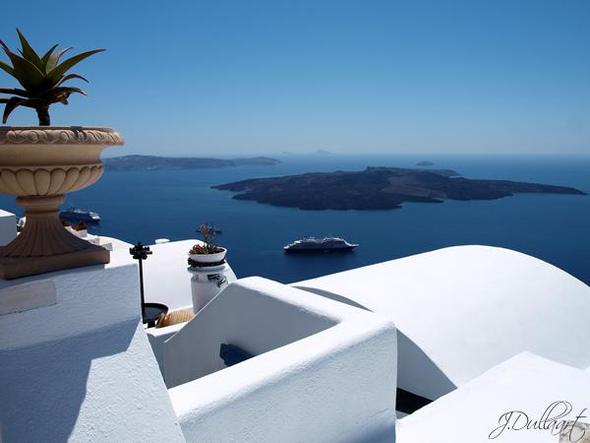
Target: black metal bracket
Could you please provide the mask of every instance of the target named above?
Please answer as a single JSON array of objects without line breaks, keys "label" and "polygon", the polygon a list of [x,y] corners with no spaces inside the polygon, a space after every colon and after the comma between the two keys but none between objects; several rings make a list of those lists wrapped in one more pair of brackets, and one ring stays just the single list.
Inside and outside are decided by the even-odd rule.
[{"label": "black metal bracket", "polygon": [[142,262],[147,259],[148,255],[152,255],[152,252],[148,246],[144,246],[141,242],[137,242],[135,246],[129,249],[129,253],[130,253],[133,259],[138,260],[139,264],[139,276],[140,288],[141,304],[142,322],[145,323],[147,322],[146,318],[145,301],[144,294],[143,273],[143,269]]}]

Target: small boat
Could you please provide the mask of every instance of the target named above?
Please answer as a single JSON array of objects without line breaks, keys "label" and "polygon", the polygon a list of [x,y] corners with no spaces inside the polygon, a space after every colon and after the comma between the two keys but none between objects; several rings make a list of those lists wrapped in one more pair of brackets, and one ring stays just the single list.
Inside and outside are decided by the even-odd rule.
[{"label": "small boat", "polygon": [[295,241],[283,247],[285,252],[316,252],[349,251],[357,247],[359,244],[352,244],[341,238],[337,237],[326,237],[321,239],[317,239],[313,237],[306,237],[306,238]]},{"label": "small boat", "polygon": [[98,213],[92,211],[84,210],[76,208],[71,208],[69,209],[60,211],[60,218],[70,221],[80,222],[81,221],[89,223],[99,223],[101,219]]}]

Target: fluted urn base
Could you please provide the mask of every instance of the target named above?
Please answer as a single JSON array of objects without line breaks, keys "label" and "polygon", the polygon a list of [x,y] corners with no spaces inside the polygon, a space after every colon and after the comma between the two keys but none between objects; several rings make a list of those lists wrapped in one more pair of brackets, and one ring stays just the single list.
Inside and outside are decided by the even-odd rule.
[{"label": "fluted urn base", "polygon": [[85,127],[48,127],[0,127],[0,194],[16,195],[18,203],[24,207],[27,220],[24,230],[14,241],[0,249],[0,278],[8,279],[76,267],[109,263],[109,251],[99,246],[93,245],[64,230],[59,219],[58,208],[64,199],[64,194],[78,191],[94,184],[102,176],[104,169],[99,155],[107,146],[122,145],[124,140],[117,132],[109,128]]},{"label": "fluted urn base", "polygon": [[63,226],[59,217],[59,207],[64,201],[64,195],[48,196],[17,197],[17,203],[25,208],[26,223],[24,229],[17,238],[4,247],[0,247],[0,278],[10,279],[65,269],[96,264],[105,264],[109,262],[110,254],[105,248],[92,244],[68,232]]}]

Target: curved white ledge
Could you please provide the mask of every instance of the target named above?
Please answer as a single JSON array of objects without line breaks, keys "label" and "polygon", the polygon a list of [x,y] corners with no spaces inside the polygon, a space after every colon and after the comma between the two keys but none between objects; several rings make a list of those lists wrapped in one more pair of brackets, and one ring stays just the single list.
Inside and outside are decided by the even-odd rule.
[{"label": "curved white ledge", "polygon": [[[222,441],[251,442],[302,441],[311,442],[360,441],[393,441],[395,429],[396,341],[394,324],[380,316],[258,277],[250,277],[231,284],[215,298],[190,322],[166,343],[164,369],[165,380],[173,387],[168,392],[187,441],[212,442]],[[218,355],[220,343],[230,343],[238,345],[256,356],[226,369]]]},{"label": "curved white ledge", "polygon": [[347,299],[392,319],[398,328],[399,343],[398,386],[433,399],[471,380],[492,367],[523,351],[528,351],[582,369],[590,365],[590,323],[587,316],[590,311],[590,288],[569,274],[539,259],[507,249],[483,246],[452,247],[296,283],[296,287],[341,300]]}]

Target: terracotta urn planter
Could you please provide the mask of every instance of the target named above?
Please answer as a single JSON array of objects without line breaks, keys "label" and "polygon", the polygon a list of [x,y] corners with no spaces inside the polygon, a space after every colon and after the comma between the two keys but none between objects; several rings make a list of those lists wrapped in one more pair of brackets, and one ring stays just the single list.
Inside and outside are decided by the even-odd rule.
[{"label": "terracotta urn planter", "polygon": [[106,128],[50,127],[0,127],[0,193],[15,195],[17,203],[24,208],[27,221],[23,231],[9,244],[0,248],[0,278],[8,279],[76,267],[97,264],[109,263],[109,251],[100,246],[94,245],[66,231],[59,218],[59,207],[64,201],[65,194],[91,186],[102,176],[104,168],[99,154],[108,146],[123,144],[123,139],[116,131]]}]

